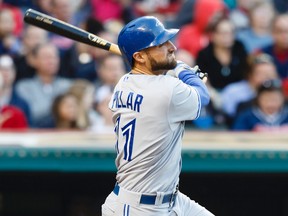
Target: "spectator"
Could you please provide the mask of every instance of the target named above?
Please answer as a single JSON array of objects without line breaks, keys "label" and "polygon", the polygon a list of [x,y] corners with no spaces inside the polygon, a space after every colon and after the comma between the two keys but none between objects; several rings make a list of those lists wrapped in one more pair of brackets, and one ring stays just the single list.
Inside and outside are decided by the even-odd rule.
[{"label": "spectator", "polygon": [[0,76],[0,89],[2,89],[4,84],[4,80],[2,74]]},{"label": "spectator", "polygon": [[196,0],[195,2],[194,9],[193,14],[194,12],[194,17],[191,23],[183,26],[176,39],[177,44],[179,49],[184,49],[190,52],[194,58],[196,58],[200,49],[204,48],[208,44],[209,40],[207,35],[205,31],[208,23],[212,16],[218,12],[222,12],[225,8],[225,6],[222,0]]},{"label": "spectator", "polygon": [[26,55],[30,53],[35,47],[35,46],[48,41],[48,35],[47,31],[41,28],[31,25],[26,25],[24,30],[21,36],[21,42],[22,40],[21,46],[21,50],[20,54],[22,55]]},{"label": "spectator", "polygon": [[75,21],[76,19],[76,25],[82,25],[80,24],[86,21],[91,15],[91,0],[75,0],[77,1],[73,1],[73,3],[71,1],[69,2],[73,4],[72,8],[73,8],[73,15]]},{"label": "spectator", "polygon": [[273,0],[272,2],[274,3],[275,9],[276,9],[278,13],[287,13],[288,11],[288,5],[286,0]]},{"label": "spectator", "polygon": [[93,108],[93,96],[95,93],[95,89],[94,85],[90,82],[86,80],[82,79],[76,79],[68,90],[68,94],[69,93],[73,95],[77,98],[78,107],[79,106],[77,119],[76,122],[77,128],[84,130],[87,130],[91,128],[96,124],[97,124],[98,118],[99,116]]},{"label": "spectator", "polygon": [[65,94],[58,95],[53,102],[52,109],[52,111],[54,123],[53,127],[57,129],[67,129],[65,130],[74,129],[79,129],[79,128],[77,124],[77,119],[79,112],[79,107],[78,102],[76,96],[70,93],[63,93]]},{"label": "spectator", "polygon": [[14,34],[15,22],[13,15],[10,9],[6,8],[2,9],[4,8],[0,9],[0,54],[18,55],[20,48],[20,44],[17,38]]},{"label": "spectator", "polygon": [[22,8],[26,8],[35,6],[33,4],[34,1],[20,0],[14,1],[16,0],[3,0],[4,2],[10,5],[17,6],[15,7]]},{"label": "spectator", "polygon": [[103,59],[99,66],[98,72],[99,82],[95,84],[97,85],[94,101],[94,105],[95,109],[100,116],[98,122],[93,129],[94,131],[101,132],[106,132],[110,131],[113,132],[112,128],[113,128],[112,116],[112,112],[108,107],[109,102],[115,86],[119,80],[125,73],[125,66],[122,57],[116,55],[110,54]]},{"label": "spectator", "polygon": [[52,5],[51,7],[52,0],[37,0],[35,1],[34,2],[34,7],[36,10],[46,14],[52,14]]},{"label": "spectator", "polygon": [[[96,71],[99,59],[108,54],[107,50],[103,50],[78,42],[76,42],[65,54],[62,58],[61,75],[68,78],[74,78],[85,79],[93,82],[98,79]],[[108,33],[104,34],[105,30],[103,24],[90,17],[81,25],[83,29],[89,32],[102,37],[109,37]],[[105,39],[109,40],[111,39],[107,38]]]},{"label": "spectator", "polygon": [[[159,20],[164,22],[164,23],[169,25],[177,16],[180,9],[181,5],[184,2],[181,0],[160,0],[156,1],[152,0],[134,0],[134,3],[133,8],[137,17],[141,16],[150,15],[156,16]],[[192,11],[192,7],[190,7],[190,9],[189,13],[193,12]],[[181,16],[183,15],[185,14],[181,14]]]},{"label": "spectator", "polygon": [[256,4],[263,1],[264,0],[235,0],[237,1],[237,5],[235,9],[234,9],[230,12],[229,16],[235,27],[236,32],[240,31],[238,30],[243,30],[250,27],[249,12],[252,7]]},{"label": "spectator", "polygon": [[210,21],[208,27],[207,25],[207,30],[210,36],[210,40],[209,45],[200,51],[196,59],[196,64],[204,71],[208,73],[208,77],[210,85],[217,90],[220,91],[226,86],[231,83],[239,81],[244,78],[243,74],[247,66],[247,53],[242,43],[236,40],[235,41],[234,28],[233,24],[225,14],[217,14]]},{"label": "spectator", "polygon": [[108,86],[112,89],[113,89],[119,80],[125,73],[125,66],[122,57],[117,55],[111,54],[109,54],[109,55],[103,58],[99,65],[97,73],[98,73],[98,77],[99,79],[97,84],[96,82],[96,87],[104,86],[104,85]]},{"label": "spectator", "polygon": [[195,1],[197,0],[184,0],[186,1],[182,1],[182,2],[179,9],[177,13],[177,15],[170,24],[171,27],[174,28],[180,28],[185,25],[191,24],[194,18],[194,11]]},{"label": "spectator", "polygon": [[[63,57],[62,60],[63,63],[61,73],[62,76],[72,78],[85,79],[92,82],[96,82],[98,79],[97,72],[99,64],[105,56],[109,55],[109,52],[95,47],[86,45],[81,43],[77,43],[69,49]],[[84,29],[108,41],[116,43],[116,35],[106,30],[102,23],[90,17],[83,25],[83,29]]]},{"label": "spectator", "polygon": [[13,17],[14,23],[13,35],[17,37],[21,34],[23,26],[23,15],[21,9],[18,7],[16,7],[13,5],[12,4],[1,1],[0,2],[0,10],[5,9],[7,9],[11,11]]},{"label": "spectator", "polygon": [[[9,104],[5,103],[5,97],[2,98],[2,91],[5,91],[5,81],[3,80],[7,79],[3,77],[2,73],[0,73],[0,121],[0,130],[5,129],[23,129],[28,128],[28,124],[24,113],[18,108]],[[3,66],[3,60],[2,58],[1,63]]]},{"label": "spectator", "polygon": [[191,53],[186,50],[182,49],[177,49],[175,53],[176,59],[184,62],[191,67],[194,67],[195,65],[195,59],[191,54]]},{"label": "spectator", "polygon": [[209,105],[202,108],[201,112],[202,114],[198,119],[194,121],[197,127],[206,129],[215,127],[226,128],[225,116],[221,108],[221,99],[220,94],[224,87],[232,83],[240,81],[244,78],[244,72],[247,66],[246,57],[247,59],[247,53],[242,43],[236,40],[235,41],[234,26],[233,24],[225,13],[217,13],[210,20],[207,26],[207,30],[210,40],[208,46],[199,51],[199,53],[196,59],[196,63],[201,69],[203,71],[208,73],[208,78],[207,87],[209,88],[211,99]]},{"label": "spectator", "polygon": [[[262,84],[264,81],[279,78],[277,72],[276,68],[273,62],[273,60],[269,55],[265,54],[258,54],[250,56],[249,61],[249,68],[247,71],[246,79],[241,81],[230,84],[225,87],[221,93],[222,110],[223,110],[227,117],[227,123],[230,127],[233,121],[237,114],[237,110],[239,109],[239,104],[249,102],[255,98],[257,90]],[[237,95],[237,97],[234,96]]]},{"label": "spectator", "polygon": [[[105,50],[90,46],[88,46],[88,51],[91,55],[92,57],[95,61],[96,65],[96,69],[97,69],[97,65],[102,61],[102,59],[109,55],[109,54],[110,53]],[[108,41],[115,43],[117,43],[116,39],[116,35],[115,34],[111,34],[111,32],[110,32],[105,29],[102,31],[101,31],[98,33],[99,37],[100,37]]]},{"label": "spectator", "polygon": [[132,0],[119,0],[121,1],[108,0],[102,1],[104,0],[91,0],[91,14],[93,18],[99,21],[104,24],[108,21],[113,20],[124,21],[124,23],[128,23],[130,21],[134,18],[133,8],[130,6],[134,3],[133,2]]},{"label": "spectator", "polygon": [[100,87],[97,91],[95,95],[94,103],[94,107],[96,111],[99,115],[97,120],[97,124],[94,124],[92,128],[91,126],[91,130],[92,130],[99,133],[113,133],[114,123],[113,125],[112,119],[112,115],[113,115],[111,111],[108,107],[112,94],[111,89],[109,86],[105,85]]},{"label": "spectator", "polygon": [[274,43],[273,44],[263,48],[261,51],[268,54],[272,56],[276,65],[278,73],[282,80],[283,79],[288,79],[288,14],[281,14],[277,16],[276,16],[273,22],[272,23],[272,35],[274,39]]},{"label": "spectator", "polygon": [[275,14],[274,7],[273,9],[272,3],[268,2],[260,2],[256,4],[249,10],[249,15],[250,25],[249,27],[243,30],[238,31],[237,36],[237,37],[244,45],[248,53],[252,53],[264,47],[272,44],[273,40],[272,36],[271,35],[271,26],[272,20]]},{"label": "spectator", "polygon": [[14,106],[9,105],[5,105],[7,106],[0,107],[0,129],[24,129],[28,128],[28,126],[27,121],[23,112],[18,108]]},{"label": "spectator", "polygon": [[235,130],[258,131],[270,131],[288,130],[288,108],[285,103],[285,99],[283,93],[281,84],[281,80],[269,80],[265,82],[259,87],[255,101],[255,104],[246,110],[239,114],[235,122],[233,129]]},{"label": "spectator", "polygon": [[15,78],[15,67],[13,61],[11,57],[7,55],[4,55],[0,56],[0,74],[2,78],[2,86],[0,94],[0,103],[1,107],[9,105],[9,106],[13,106],[21,110],[24,114],[25,118],[30,125],[31,121],[31,117],[29,105],[28,106],[27,102],[18,95],[13,86],[13,85]]},{"label": "spectator", "polygon": [[32,50],[39,44],[48,42],[48,35],[47,31],[32,25],[27,25],[25,28],[21,38],[22,40],[20,54],[14,57],[14,59],[16,67],[16,82],[19,80],[26,78],[30,78],[34,76],[35,74],[35,69],[33,65],[34,55],[33,57]]},{"label": "spectator", "polygon": [[69,49],[65,53],[61,58],[61,62],[59,74],[60,76],[71,79],[78,78],[80,78],[94,81],[95,80],[97,79],[95,71],[95,62],[88,50],[89,50],[88,45],[87,45],[83,43],[77,42]]},{"label": "spectator", "polygon": [[229,10],[235,9],[237,5],[237,0],[223,0],[225,4]]},{"label": "spectator", "polygon": [[70,0],[51,0],[51,11],[52,15],[61,20],[65,22],[73,24],[78,26],[83,20],[78,17],[77,18],[79,19],[76,19],[77,10],[83,2],[83,0],[75,0],[71,2]]},{"label": "spectator", "polygon": [[48,125],[51,121],[51,106],[53,101],[56,96],[64,92],[68,89],[70,85],[70,81],[66,79],[58,77],[57,73],[59,69],[59,63],[60,59],[58,51],[56,46],[50,43],[44,43],[46,44],[41,44],[35,47],[33,51],[33,55],[35,59],[34,64],[35,70],[36,68],[36,73],[34,77],[21,80],[16,85],[16,92],[23,98],[27,101],[29,105],[31,110],[32,120],[32,126],[37,128],[48,127]]},{"label": "spectator", "polygon": [[[70,0],[51,0],[51,10],[52,16],[58,19],[71,24],[74,25],[78,26],[79,24],[75,18],[73,17],[74,11],[73,4],[71,4]],[[75,43],[74,41],[66,37],[61,36],[57,34],[51,34],[51,39],[52,43],[56,45],[59,48],[61,56]]]}]

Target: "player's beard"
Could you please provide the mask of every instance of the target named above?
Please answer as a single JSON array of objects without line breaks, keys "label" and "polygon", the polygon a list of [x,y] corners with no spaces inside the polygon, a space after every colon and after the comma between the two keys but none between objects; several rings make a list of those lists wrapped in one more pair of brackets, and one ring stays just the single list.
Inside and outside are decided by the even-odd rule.
[{"label": "player's beard", "polygon": [[158,61],[155,59],[147,52],[147,55],[151,65],[151,68],[152,72],[161,71],[166,71],[174,69],[177,65],[177,60],[176,62],[175,58],[171,59],[171,60],[167,58],[163,61]]}]

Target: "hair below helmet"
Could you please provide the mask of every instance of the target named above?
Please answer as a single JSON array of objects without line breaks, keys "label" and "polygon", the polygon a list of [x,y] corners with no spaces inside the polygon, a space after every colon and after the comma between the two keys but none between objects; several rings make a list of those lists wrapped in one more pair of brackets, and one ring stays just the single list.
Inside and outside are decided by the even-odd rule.
[{"label": "hair below helmet", "polygon": [[118,37],[118,45],[124,58],[128,65],[132,66],[133,58],[134,53],[147,48],[160,45],[173,38],[177,33],[180,29],[166,29],[160,21],[156,18],[152,16],[143,16],[128,23],[121,31]]}]

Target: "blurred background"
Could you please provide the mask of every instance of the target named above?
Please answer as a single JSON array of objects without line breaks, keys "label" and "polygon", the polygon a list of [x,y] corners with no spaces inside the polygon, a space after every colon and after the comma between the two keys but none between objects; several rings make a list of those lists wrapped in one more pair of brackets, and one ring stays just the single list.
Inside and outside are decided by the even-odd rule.
[{"label": "blurred background", "polygon": [[107,106],[115,85],[121,76],[129,72],[121,57],[97,48],[74,41],[22,22],[26,9],[32,8],[79,27],[117,44],[117,36],[123,26],[135,18],[146,15],[156,16],[169,28],[179,28],[180,32],[173,40],[177,48],[176,57],[192,66],[199,65],[201,70],[208,73],[208,86],[211,96],[211,103],[204,107],[199,118],[194,121],[187,121],[183,147],[183,172],[181,176],[181,190],[217,215],[227,216],[270,215],[288,216],[288,112],[287,102],[288,94],[288,2],[283,0],[83,0],[1,0],[0,5],[0,216],[32,216],[36,215],[73,216],[101,216],[101,205],[115,184],[114,141],[112,114]]}]

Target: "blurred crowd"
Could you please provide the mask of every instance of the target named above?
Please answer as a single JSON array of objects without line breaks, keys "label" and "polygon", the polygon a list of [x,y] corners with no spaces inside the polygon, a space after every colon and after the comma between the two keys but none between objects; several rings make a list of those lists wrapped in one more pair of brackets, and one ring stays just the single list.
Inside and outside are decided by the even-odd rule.
[{"label": "blurred crowd", "polygon": [[122,27],[134,18],[145,15],[153,15],[162,21],[167,28],[180,28],[180,32],[173,40],[177,47],[176,57],[192,66],[199,65],[201,70],[208,73],[208,85],[211,96],[210,104],[204,107],[199,118],[186,124],[187,129],[209,130],[288,131],[288,5],[287,0],[136,0],[19,0],[1,0],[0,5],[0,129],[25,129],[90,130],[102,133],[113,133],[112,114],[107,107],[114,87],[121,76],[128,72],[126,66],[121,57],[91,46],[68,39],[23,22],[23,17],[27,9],[32,8],[79,27],[112,42],[117,43],[117,36]]}]

